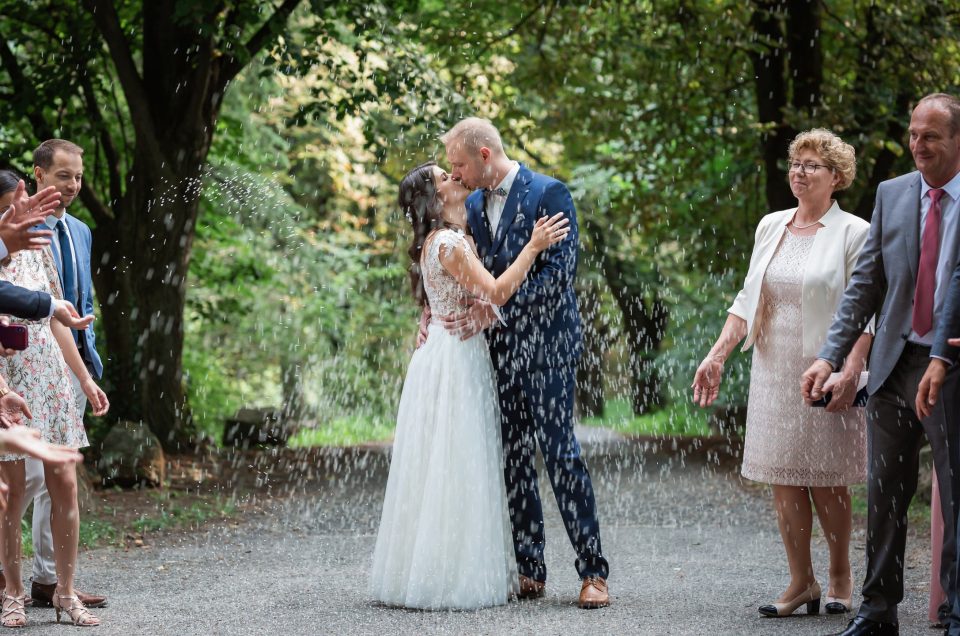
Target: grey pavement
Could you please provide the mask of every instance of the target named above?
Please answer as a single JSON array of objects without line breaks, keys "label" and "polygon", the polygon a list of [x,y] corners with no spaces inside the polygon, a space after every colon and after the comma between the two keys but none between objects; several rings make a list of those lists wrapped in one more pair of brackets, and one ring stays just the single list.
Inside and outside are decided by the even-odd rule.
[{"label": "grey pavement", "polygon": [[[693,448],[671,442],[628,442],[602,435],[583,439],[597,492],[605,552],[610,561],[611,608],[583,612],[574,605],[580,587],[573,566],[573,556],[550,493],[546,494],[548,593],[544,599],[473,612],[427,612],[390,609],[369,602],[366,587],[389,456],[382,448],[310,456],[311,479],[300,480],[295,473],[277,492],[284,495],[260,503],[264,510],[237,524],[225,524],[197,533],[167,537],[144,550],[99,549],[83,553],[79,569],[81,588],[110,595],[110,606],[98,612],[105,622],[93,634],[450,634],[826,634],[842,630],[848,617],[820,615],[775,619],[759,618],[756,606],[774,600],[787,583],[787,570],[767,490],[738,479],[736,461],[722,445]],[[901,611],[902,634],[937,634],[926,622],[929,558],[926,539],[912,536],[908,546],[907,592]],[[70,627],[55,625],[53,610],[29,609],[26,633],[59,634]],[[856,531],[852,555],[858,589],[863,569],[863,531]],[[826,586],[827,546],[817,537],[814,548],[818,578]]]}]

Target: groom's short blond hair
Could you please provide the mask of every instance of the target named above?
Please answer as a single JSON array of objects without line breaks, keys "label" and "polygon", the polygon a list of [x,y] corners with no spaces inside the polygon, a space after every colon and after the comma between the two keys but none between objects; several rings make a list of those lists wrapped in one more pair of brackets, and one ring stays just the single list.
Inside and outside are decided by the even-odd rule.
[{"label": "groom's short blond hair", "polygon": [[503,154],[504,150],[499,132],[489,120],[477,117],[470,117],[461,121],[440,137],[441,141],[446,145],[455,144],[460,144],[462,148],[468,151],[475,152],[484,147],[488,148],[495,154]]}]

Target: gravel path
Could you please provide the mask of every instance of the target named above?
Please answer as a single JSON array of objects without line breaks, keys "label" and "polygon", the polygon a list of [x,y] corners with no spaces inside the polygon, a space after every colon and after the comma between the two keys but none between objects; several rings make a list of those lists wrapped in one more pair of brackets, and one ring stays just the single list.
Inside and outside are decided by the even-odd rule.
[{"label": "gravel path", "polygon": [[[547,598],[476,612],[425,612],[388,609],[370,604],[365,591],[388,462],[386,454],[376,449],[328,459],[315,477],[292,496],[266,505],[268,511],[233,525],[161,541],[147,549],[125,552],[107,548],[83,553],[79,571],[81,588],[108,593],[112,605],[99,612],[105,621],[95,634],[348,634],[355,636],[370,634],[828,634],[844,628],[846,617],[828,616],[762,619],[755,606],[773,600],[787,582],[783,552],[765,490],[738,480],[735,462],[702,449],[692,451],[632,442],[623,445],[602,437],[585,441],[599,502],[605,552],[611,563],[611,608],[587,612],[574,606],[579,587],[572,563],[574,556],[561,527],[555,505],[549,505],[547,561],[550,574]],[[908,547],[907,596],[901,608],[902,634],[936,634],[926,624],[928,549],[924,539],[912,537]],[[37,609],[28,611],[30,625],[23,633],[62,634],[65,627],[55,625],[53,611]],[[855,581],[862,580],[863,531],[854,536]],[[826,547],[819,537],[815,545],[815,565],[825,587]]]}]

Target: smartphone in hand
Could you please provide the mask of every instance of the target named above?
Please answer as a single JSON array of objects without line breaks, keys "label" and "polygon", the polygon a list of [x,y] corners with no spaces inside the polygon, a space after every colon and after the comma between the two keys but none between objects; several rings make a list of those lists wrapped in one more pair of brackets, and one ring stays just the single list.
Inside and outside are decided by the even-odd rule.
[{"label": "smartphone in hand", "polygon": [[22,351],[26,349],[28,345],[28,330],[26,325],[15,324],[6,326],[0,324],[0,345],[2,348]]}]

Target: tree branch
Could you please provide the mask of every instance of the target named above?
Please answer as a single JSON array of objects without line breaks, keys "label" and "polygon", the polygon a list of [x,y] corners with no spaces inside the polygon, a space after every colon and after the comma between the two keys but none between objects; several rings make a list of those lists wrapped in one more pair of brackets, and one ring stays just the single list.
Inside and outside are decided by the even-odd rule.
[{"label": "tree branch", "polygon": [[161,155],[157,140],[157,136],[149,107],[149,102],[143,82],[136,68],[130,48],[122,29],[113,3],[109,0],[83,0],[86,7],[93,15],[95,23],[106,43],[125,94],[131,118],[139,142],[143,143],[143,154],[159,159]]},{"label": "tree branch", "polygon": [[484,47],[474,57],[479,58],[487,52],[496,44],[510,37],[515,34],[535,15],[546,5],[547,0],[540,0],[535,8],[531,12],[524,16],[506,32],[499,36],[488,41]]},{"label": "tree branch", "polygon": [[[103,149],[107,165],[106,170],[109,176],[108,190],[110,199],[118,202],[122,194],[122,177],[120,171],[120,165],[119,154],[106,125],[96,99],[89,72],[81,73],[81,90],[89,117],[94,126]],[[111,219],[114,215],[108,211],[108,215],[102,218],[98,216],[104,206],[100,205],[96,207],[88,206],[98,225]]]},{"label": "tree branch", "polygon": [[243,48],[248,59],[242,60],[232,56],[224,60],[218,84],[218,91],[222,91],[226,86],[247,64],[249,59],[255,57],[259,51],[275,38],[282,26],[286,24],[289,17],[299,4],[301,0],[285,0],[247,42]]}]

